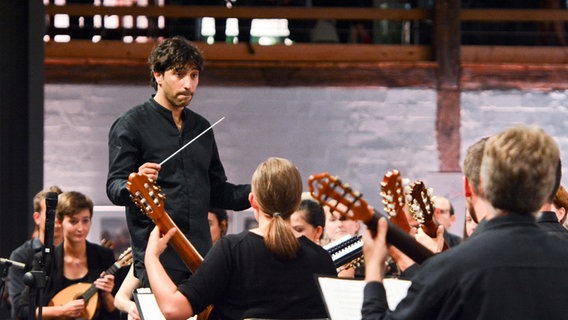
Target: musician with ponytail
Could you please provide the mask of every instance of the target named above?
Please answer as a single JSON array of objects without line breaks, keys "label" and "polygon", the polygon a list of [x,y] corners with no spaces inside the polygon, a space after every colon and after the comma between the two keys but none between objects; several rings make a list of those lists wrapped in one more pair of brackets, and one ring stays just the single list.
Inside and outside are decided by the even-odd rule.
[{"label": "musician with ponytail", "polygon": [[249,200],[259,226],[257,228],[221,238],[210,251],[194,275],[177,286],[168,277],[158,258],[175,232],[175,228],[162,236],[156,227],[150,235],[145,257],[145,263],[151,287],[160,308],[166,319],[186,319],[203,310],[206,306],[213,304],[221,319],[240,319],[253,318],[276,319],[309,319],[328,318],[314,275],[336,275],[335,268],[329,254],[322,248],[304,236],[296,237],[290,225],[290,217],[297,209],[300,203],[302,190],[302,180],[298,169],[288,160],[280,158],[269,158],[258,166],[252,177],[252,191],[249,195]]}]

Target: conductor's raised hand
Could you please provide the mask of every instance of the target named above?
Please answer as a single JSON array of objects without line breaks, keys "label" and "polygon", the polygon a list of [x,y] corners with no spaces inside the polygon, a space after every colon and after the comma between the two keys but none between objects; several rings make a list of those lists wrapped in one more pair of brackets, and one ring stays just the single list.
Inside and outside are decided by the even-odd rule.
[{"label": "conductor's raised hand", "polygon": [[365,281],[383,281],[386,266],[386,262],[388,255],[388,247],[386,237],[388,226],[386,218],[382,217],[377,223],[377,232],[374,238],[370,230],[367,229],[363,237],[363,251],[365,259]]},{"label": "conductor's raised hand", "polygon": [[155,181],[158,179],[158,174],[162,166],[158,163],[156,163],[147,162],[140,166],[138,170],[138,174],[144,175],[151,179]]}]

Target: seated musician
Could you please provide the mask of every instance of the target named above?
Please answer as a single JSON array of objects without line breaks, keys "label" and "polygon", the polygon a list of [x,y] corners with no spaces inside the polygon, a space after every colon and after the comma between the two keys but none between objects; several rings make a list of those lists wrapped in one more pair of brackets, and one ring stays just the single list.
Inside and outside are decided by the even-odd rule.
[{"label": "seated musician", "polygon": [[322,248],[304,236],[296,238],[290,225],[289,218],[300,204],[302,189],[302,180],[298,169],[288,160],[280,158],[269,158],[258,166],[252,177],[252,191],[248,197],[259,224],[258,228],[221,238],[209,252],[195,274],[177,286],[167,275],[160,261],[159,257],[177,230],[171,229],[163,236],[156,227],[150,235],[145,256],[145,263],[151,287],[160,308],[166,319],[187,319],[212,304],[221,319],[265,318],[292,319],[327,318],[326,310],[313,274],[336,275],[335,268],[329,254]]},{"label": "seated musician", "polygon": [[[133,299],[133,293],[140,285],[140,281],[134,274],[134,266],[131,266],[126,277],[125,278],[115,296],[115,307],[124,314],[120,314],[130,320],[139,320],[141,319],[138,308]],[[228,215],[226,210],[211,208],[208,213],[208,217],[211,236],[213,243],[215,243],[223,236],[227,235],[228,223]]]},{"label": "seated musician", "polygon": [[364,252],[368,263],[362,313],[362,319],[565,319],[567,310],[559,301],[565,301],[568,297],[565,288],[568,284],[568,255],[565,240],[549,235],[536,224],[535,215],[550,194],[556,190],[558,181],[555,174],[560,166],[560,152],[554,139],[539,128],[519,125],[500,132],[486,141],[479,172],[480,182],[479,194],[472,192],[476,214],[482,214],[483,218],[471,237],[461,245],[430,258],[413,278],[407,295],[393,311],[389,310],[382,281],[383,265],[387,252],[386,236],[387,226],[384,220],[379,221],[377,236],[373,239],[371,233],[366,233],[364,241]]},{"label": "seated musician", "polygon": [[[40,254],[44,249],[46,216],[47,208],[46,199],[50,191],[59,195],[63,191],[57,186],[51,186],[38,192],[33,198],[33,206],[34,210],[33,217],[35,228],[33,233],[33,237],[14,250],[10,255],[11,260],[25,263],[25,269],[13,268],[9,268],[8,273],[8,278],[6,282],[8,284],[9,300],[11,303],[11,317],[14,319],[28,319],[28,308],[22,308],[22,295],[26,286],[24,282],[24,277],[25,273],[31,270],[36,254]],[[53,245],[55,246],[61,243],[63,237],[60,223],[55,221],[53,227]]]},{"label": "seated musician", "polygon": [[290,219],[292,228],[298,236],[303,235],[319,245],[323,237],[323,233],[326,219],[323,207],[317,202],[309,197],[309,194],[304,193],[302,196],[302,200],[298,209],[292,215]]},{"label": "seated musician", "polygon": [[[119,319],[119,313],[115,310],[113,293],[114,285],[114,275],[103,273],[115,263],[114,255],[111,249],[86,241],[91,225],[93,210],[93,203],[89,198],[78,192],[71,191],[59,194],[56,212],[57,221],[61,222],[63,233],[63,242],[55,248],[45,292],[42,296],[42,318],[47,319],[76,318],[99,319]],[[91,284],[97,289],[95,295],[87,301],[74,298],[86,291]],[[86,283],[82,288],[69,287],[78,283]],[[92,310],[90,303],[97,302]],[[51,305],[52,301],[57,301],[55,305]],[[24,292],[23,296],[30,296]],[[36,309],[36,317],[38,314],[38,309]]]},{"label": "seated musician", "polygon": [[[339,213],[330,211],[329,207],[325,206],[324,210],[326,215],[326,219],[324,233],[325,233],[324,238],[326,238],[326,244],[336,241],[343,238],[348,235],[352,237],[357,236],[361,228],[360,222],[355,220],[349,219],[343,216]],[[351,263],[351,262],[338,268],[338,276],[344,278],[362,278],[364,275],[364,266],[359,263]]]}]

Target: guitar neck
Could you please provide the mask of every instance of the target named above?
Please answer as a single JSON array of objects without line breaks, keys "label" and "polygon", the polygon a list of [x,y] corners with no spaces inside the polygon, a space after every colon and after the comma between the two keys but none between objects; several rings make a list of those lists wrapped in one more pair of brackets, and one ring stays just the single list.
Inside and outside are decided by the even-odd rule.
[{"label": "guitar neck", "polygon": [[172,228],[176,228],[177,231],[171,239],[170,238],[170,243],[174,249],[182,259],[192,273],[194,273],[201,264],[203,260],[203,258],[183,233],[177,226],[168,214],[162,214],[161,216],[153,219],[154,222],[158,227],[161,233],[165,234],[169,230]]},{"label": "guitar neck", "polygon": [[[387,218],[388,224],[388,231],[386,236],[387,242],[399,249],[417,263],[421,263],[435,254],[419,243],[411,236]],[[369,221],[364,221],[368,227],[375,235],[377,231],[376,227],[378,221],[383,215],[374,209],[374,213]]]}]

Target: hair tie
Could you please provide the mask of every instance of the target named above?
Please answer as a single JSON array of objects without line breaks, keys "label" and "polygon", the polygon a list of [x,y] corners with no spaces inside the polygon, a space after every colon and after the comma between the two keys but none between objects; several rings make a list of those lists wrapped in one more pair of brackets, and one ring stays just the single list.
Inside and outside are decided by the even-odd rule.
[{"label": "hair tie", "polygon": [[282,217],[281,213],[277,212],[273,214],[273,218],[280,217]]}]

